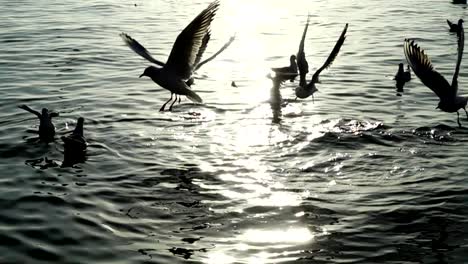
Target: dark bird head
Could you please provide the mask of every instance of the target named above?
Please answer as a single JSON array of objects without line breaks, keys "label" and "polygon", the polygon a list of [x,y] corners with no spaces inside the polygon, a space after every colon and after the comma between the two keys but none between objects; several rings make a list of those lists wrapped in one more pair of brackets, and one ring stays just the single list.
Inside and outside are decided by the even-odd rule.
[{"label": "dark bird head", "polygon": [[291,54],[290,59],[291,64],[296,63],[296,56],[294,55],[292,55]]},{"label": "dark bird head", "polygon": [[155,75],[158,70],[157,68],[153,66],[148,66],[150,67],[147,67],[144,71],[139,77],[140,79],[142,76],[146,76],[150,77]]},{"label": "dark bird head", "polygon": [[78,135],[83,136],[84,132],[83,131],[84,119],[83,117],[79,117],[77,121],[76,127],[75,128],[73,132],[73,134],[74,134]]},{"label": "dark bird head", "polygon": [[463,19],[459,19],[458,21],[458,25],[460,25],[465,22],[464,21]]},{"label": "dark bird head", "polygon": [[42,116],[48,116],[49,114],[49,110],[46,108],[42,108]]},{"label": "dark bird head", "polygon": [[399,72],[400,70],[403,71],[403,68],[404,64],[403,63],[399,63]]}]

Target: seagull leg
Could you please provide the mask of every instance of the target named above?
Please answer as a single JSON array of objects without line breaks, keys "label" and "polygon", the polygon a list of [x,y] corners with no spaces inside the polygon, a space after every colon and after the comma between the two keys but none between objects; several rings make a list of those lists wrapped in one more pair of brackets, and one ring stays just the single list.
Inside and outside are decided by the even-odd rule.
[{"label": "seagull leg", "polygon": [[315,103],[313,93],[312,95],[313,103]]},{"label": "seagull leg", "polygon": [[159,111],[162,111],[160,112],[164,111],[164,109],[168,102],[172,100],[173,96],[173,93],[171,93],[171,95],[170,99],[163,104]]},{"label": "seagull leg", "polygon": [[179,98],[178,102],[180,105],[181,101],[181,98],[179,94]]},{"label": "seagull leg", "polygon": [[466,109],[467,108],[463,108],[466,114],[467,118],[468,121],[468,113]]},{"label": "seagull leg", "polygon": [[[171,105],[170,106],[169,111],[172,111],[172,108],[176,101],[177,101],[178,96],[176,93],[175,98]],[[180,99],[180,94],[179,97]]]},{"label": "seagull leg", "polygon": [[459,119],[459,113],[457,110],[457,122],[460,128],[462,127],[462,126]]}]

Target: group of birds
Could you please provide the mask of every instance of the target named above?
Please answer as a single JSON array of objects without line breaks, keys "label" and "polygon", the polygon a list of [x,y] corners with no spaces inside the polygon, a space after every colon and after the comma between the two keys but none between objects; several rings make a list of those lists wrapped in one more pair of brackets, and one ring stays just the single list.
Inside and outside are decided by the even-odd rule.
[{"label": "group of birds", "polygon": [[[125,44],[142,57],[156,65],[147,67],[139,77],[147,76],[160,86],[170,91],[172,96],[161,106],[160,111],[164,111],[167,104],[172,101],[168,111],[171,111],[174,104],[181,101],[182,94],[194,102],[202,103],[203,101],[199,95],[190,88],[194,81],[192,75],[202,66],[213,59],[227,48],[234,41],[235,37],[231,37],[219,50],[206,60],[201,60],[211,36],[210,26],[220,5],[219,0],[215,0],[197,16],[191,22],[177,37],[166,63],[161,62],[153,57],[150,52],[134,39],[124,32],[120,34]],[[404,71],[404,66],[401,62],[395,78],[397,89],[401,92],[404,84],[411,79],[410,67],[423,84],[430,88],[440,99],[437,108],[445,112],[457,112],[457,123],[461,127],[458,110],[464,109],[468,120],[468,113],[466,109],[468,98],[458,95],[458,78],[464,47],[464,33],[463,22],[461,18],[456,25],[447,20],[451,32],[457,33],[458,45],[458,55],[455,70],[451,84],[439,73],[434,69],[428,57],[421,48],[410,39],[404,39],[404,52],[408,65],[408,70]],[[295,90],[296,98],[304,99],[314,95],[318,90],[316,86],[319,81],[319,74],[332,65],[345,41],[348,25],[346,24],[334,47],[322,66],[317,69],[308,83],[306,79],[309,69],[304,50],[305,42],[310,16],[308,16],[297,54],[290,55],[290,65],[282,68],[271,68],[275,75],[275,88],[279,89],[279,85],[284,81],[288,80],[292,82],[299,76],[299,85]],[[73,132],[68,136],[63,136],[65,160],[71,160],[70,163],[83,161],[87,145],[83,132],[84,119],[80,117]],[[55,128],[51,119],[60,115],[55,112],[50,112],[44,107],[41,114],[25,105],[19,105],[20,108],[36,115],[40,121],[38,134],[41,141],[50,142],[54,140],[55,134]],[[233,81],[232,86],[236,86]]]},{"label": "group of birds", "polygon": [[[193,73],[203,65],[215,57],[231,44],[233,38],[214,55],[205,61],[200,62],[210,38],[210,25],[220,5],[219,0],[215,0],[197,16],[192,21],[177,37],[166,63],[157,60],[137,41],[124,32],[120,34],[126,45],[141,56],[160,67],[148,66],[140,77],[145,76],[150,77],[155,83],[171,92],[171,98],[161,107],[160,111],[164,111],[165,105],[175,98],[168,110],[171,110],[177,99],[180,104],[180,96],[184,95],[191,100],[198,103],[202,103],[202,98],[189,88],[193,82]],[[462,109],[466,110],[466,98],[457,95],[457,81],[464,45],[464,37],[463,20],[460,19],[456,25],[449,22],[451,32],[457,32],[458,38],[458,59],[455,73],[451,85],[435,70],[426,54],[413,41],[405,39],[404,50],[408,65],[424,84],[430,88],[440,99],[438,109],[447,112],[457,112],[458,117],[457,122],[461,128],[458,111]],[[300,79],[299,85],[295,90],[296,99],[299,98],[303,99],[313,95],[318,90],[316,86],[319,81],[319,74],[331,65],[337,56],[346,38],[348,23],[344,28],[333,49],[325,62],[313,75],[308,83],[306,79],[309,69],[304,50],[304,43],[309,23],[309,16],[308,16],[297,54],[290,55],[290,65],[282,68],[272,68],[276,75],[275,80],[279,81],[290,80],[292,83],[299,74]],[[411,79],[410,70],[404,71],[401,63],[395,78],[398,91],[402,93],[404,84]]]},{"label": "group of birds", "polygon": [[[67,136],[62,136],[61,138],[64,144],[64,160],[62,164],[62,167],[71,166],[77,163],[84,162],[86,152],[87,144],[86,140],[84,136],[84,118],[79,116],[75,127],[71,134]],[[54,141],[56,132],[55,127],[51,119],[59,116],[59,113],[50,111],[46,108],[42,108],[41,114],[37,111],[32,109],[26,105],[19,105],[18,107],[27,111],[37,116],[39,120],[39,127],[38,131],[30,131],[39,135],[38,139],[43,142],[49,143]]]}]

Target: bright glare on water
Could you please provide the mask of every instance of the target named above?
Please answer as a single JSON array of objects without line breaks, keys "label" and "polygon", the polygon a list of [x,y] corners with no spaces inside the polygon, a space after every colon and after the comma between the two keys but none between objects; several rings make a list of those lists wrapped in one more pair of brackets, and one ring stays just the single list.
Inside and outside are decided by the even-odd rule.
[{"label": "bright glare on water", "polygon": [[[456,35],[448,32],[447,20],[466,19],[466,5],[455,5],[449,0],[411,1],[355,0],[253,0],[223,0],[212,24],[211,39],[205,52],[205,58],[214,53],[234,34],[237,38],[228,49],[197,72],[193,89],[203,98],[204,104],[194,104],[185,98],[169,112],[158,111],[171,94],[147,78],[137,78],[150,63],[125,46],[118,34],[125,32],[140,42],[159,60],[165,61],[178,34],[210,1],[139,0],[47,1],[5,1],[1,7],[0,48],[0,263],[381,263],[468,263],[468,151],[468,130],[457,126],[455,113],[445,113],[435,109],[438,99],[414,74],[401,97],[396,95],[394,77],[400,62],[404,62],[403,45],[404,38],[414,38],[430,57],[435,67],[446,79],[451,80],[456,60]],[[294,89],[299,83],[286,81],[278,90],[267,76],[271,67],[288,66],[290,54],[296,54],[308,14],[311,21],[304,46],[310,69],[309,78],[328,56],[345,25],[349,23],[346,41],[333,65],[322,73],[314,99],[295,100]],[[89,143],[86,162],[61,168],[64,147],[60,137],[69,133],[80,116],[85,118],[85,135]],[[37,110],[46,107],[61,114],[54,121],[58,139],[49,145],[33,141],[35,135],[26,131],[38,129],[38,118],[18,108],[21,103]],[[460,66],[459,92],[468,94],[468,77],[465,59]],[[460,114],[462,125],[468,126],[463,110]]]}]

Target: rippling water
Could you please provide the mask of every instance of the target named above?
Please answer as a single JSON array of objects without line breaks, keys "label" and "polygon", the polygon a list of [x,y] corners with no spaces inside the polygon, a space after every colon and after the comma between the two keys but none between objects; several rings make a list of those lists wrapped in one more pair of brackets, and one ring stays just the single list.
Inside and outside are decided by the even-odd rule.
[{"label": "rippling water", "polygon": [[[468,209],[467,152],[468,130],[456,126],[456,115],[436,111],[437,98],[416,78],[407,84],[402,98],[395,95],[393,76],[399,63],[404,61],[403,38],[414,38],[429,54],[436,68],[449,80],[454,69],[456,53],[456,36],[449,33],[445,19],[465,18],[466,7],[445,1],[362,0],[224,1],[213,23],[212,39],[205,54],[214,53],[234,32],[238,38],[228,50],[199,70],[194,87],[207,104],[195,106],[186,99],[171,112],[157,111],[170,94],[147,79],[138,77],[149,64],[125,46],[118,35],[122,30],[140,41],[158,58],[164,61],[179,31],[210,2],[137,0],[132,2],[105,0],[83,1],[40,1],[22,0],[2,3],[0,38],[0,158],[0,263],[428,263],[468,263]],[[349,23],[348,37],[334,65],[322,74],[315,100],[294,101],[294,83],[285,83],[278,92],[266,76],[269,68],[287,65],[289,55],[296,52],[308,11],[312,16],[306,43],[306,53],[312,72],[321,65],[332,48],[345,23]],[[86,163],[62,169],[63,145],[59,139],[51,144],[29,143],[34,136],[27,129],[38,129],[35,117],[18,108],[17,104],[26,104],[35,109],[47,107],[61,113],[55,121],[59,137],[72,129],[78,116],[86,117],[85,132],[89,145]],[[461,92],[467,91],[466,63],[462,63],[459,83]]]}]

